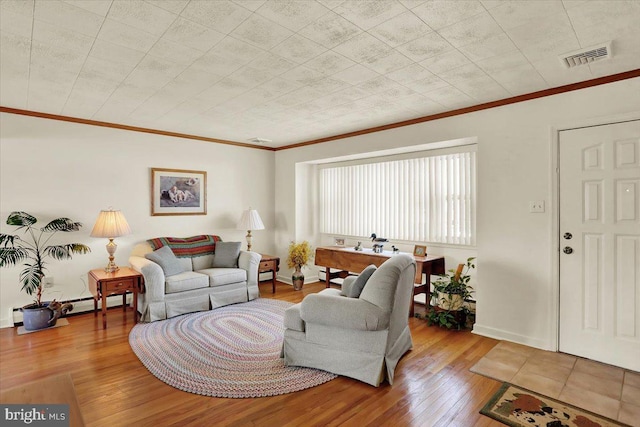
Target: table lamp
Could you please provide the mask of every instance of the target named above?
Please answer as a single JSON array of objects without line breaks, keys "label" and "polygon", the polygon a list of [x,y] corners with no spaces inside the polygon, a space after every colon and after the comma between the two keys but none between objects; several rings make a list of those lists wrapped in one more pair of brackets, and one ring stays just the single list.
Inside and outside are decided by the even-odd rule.
[{"label": "table lamp", "polygon": [[246,241],[247,239],[247,250],[251,252],[252,240],[251,230],[261,230],[265,228],[263,223],[257,211],[250,208],[244,211],[237,225],[237,229],[242,230],[247,230]]},{"label": "table lamp", "polygon": [[101,211],[98,217],[90,235],[94,237],[109,238],[109,243],[105,246],[109,255],[109,260],[108,264],[105,268],[105,271],[110,273],[118,270],[119,268],[114,261],[114,256],[117,246],[114,242],[114,238],[126,235],[131,233],[131,230],[124,216],[120,210],[114,210],[110,209]]}]

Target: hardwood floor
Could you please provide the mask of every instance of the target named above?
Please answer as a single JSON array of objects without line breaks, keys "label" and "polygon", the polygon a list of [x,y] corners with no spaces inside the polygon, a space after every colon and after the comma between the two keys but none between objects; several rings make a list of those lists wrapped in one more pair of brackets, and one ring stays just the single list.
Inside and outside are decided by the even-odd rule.
[{"label": "hardwood floor", "polygon": [[[69,326],[18,336],[15,328],[0,329],[0,391],[51,375],[70,373],[85,422],[88,426],[319,426],[330,425],[359,426],[502,426],[477,412],[499,387],[499,382],[469,372],[469,368],[494,346],[498,341],[463,332],[454,332],[427,326],[424,320],[410,318],[414,348],[400,360],[393,387],[384,382],[378,389],[343,376],[313,388],[290,394],[272,397],[251,399],[229,399],[205,397],[177,390],[155,378],[139,361],[128,345],[128,334],[132,326],[131,312],[115,308],[108,311],[108,329],[102,330],[101,318],[90,313],[69,317]],[[285,284],[278,282],[276,295],[271,294],[270,284],[266,283],[261,286],[262,297],[299,302],[304,295],[322,290],[324,283],[306,284],[300,293]]]}]

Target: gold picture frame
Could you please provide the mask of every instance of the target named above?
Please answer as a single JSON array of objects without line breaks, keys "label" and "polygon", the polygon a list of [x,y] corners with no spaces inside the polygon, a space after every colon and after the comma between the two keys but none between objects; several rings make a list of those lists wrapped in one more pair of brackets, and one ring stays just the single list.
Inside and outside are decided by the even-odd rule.
[{"label": "gold picture frame", "polygon": [[207,181],[207,171],[202,171],[175,169],[151,168],[151,216],[185,215],[206,215],[207,211],[207,195],[206,191]]},{"label": "gold picture frame", "polygon": [[413,255],[416,256],[426,256],[427,254],[427,246],[421,245],[416,245],[414,246]]}]

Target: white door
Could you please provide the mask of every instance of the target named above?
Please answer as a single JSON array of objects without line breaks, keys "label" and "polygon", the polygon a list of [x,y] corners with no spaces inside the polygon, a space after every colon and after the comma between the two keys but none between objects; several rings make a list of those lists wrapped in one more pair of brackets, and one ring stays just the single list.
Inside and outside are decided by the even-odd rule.
[{"label": "white door", "polygon": [[561,351],[633,370],[640,371],[640,120],[565,131],[560,132],[559,144],[560,224],[560,334],[559,347]]}]

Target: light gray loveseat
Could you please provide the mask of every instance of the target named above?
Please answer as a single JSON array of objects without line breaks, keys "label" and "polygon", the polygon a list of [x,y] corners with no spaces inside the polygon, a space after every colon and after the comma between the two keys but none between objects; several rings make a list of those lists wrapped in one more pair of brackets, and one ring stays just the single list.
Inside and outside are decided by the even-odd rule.
[{"label": "light gray loveseat", "polygon": [[[285,328],[282,355],[287,366],[298,366],[315,368],[357,379],[377,387],[385,377],[392,385],[396,366],[400,359],[413,345],[408,324],[410,304],[412,298],[416,266],[414,258],[406,254],[398,254],[386,261],[377,269],[372,265],[360,274],[365,283],[358,283],[361,279],[346,278],[341,290],[331,288],[305,297],[302,302],[289,307],[285,312],[284,323]],[[365,273],[369,268],[374,270],[366,281]]]},{"label": "light gray loveseat", "polygon": [[[253,300],[259,296],[258,279],[258,268],[261,257],[258,253],[239,250],[239,242],[222,242],[218,236],[203,235],[183,238],[162,237],[148,240],[135,246],[129,259],[130,265],[144,276],[145,292],[138,295],[138,309],[141,314],[141,320],[147,322],[165,319],[189,312],[202,311],[231,304]],[[176,257],[159,263],[146,258],[155,251],[166,254],[167,246]],[[223,260],[222,252],[216,260],[216,247],[225,248]],[[237,259],[231,260],[233,249],[237,243]]]}]

